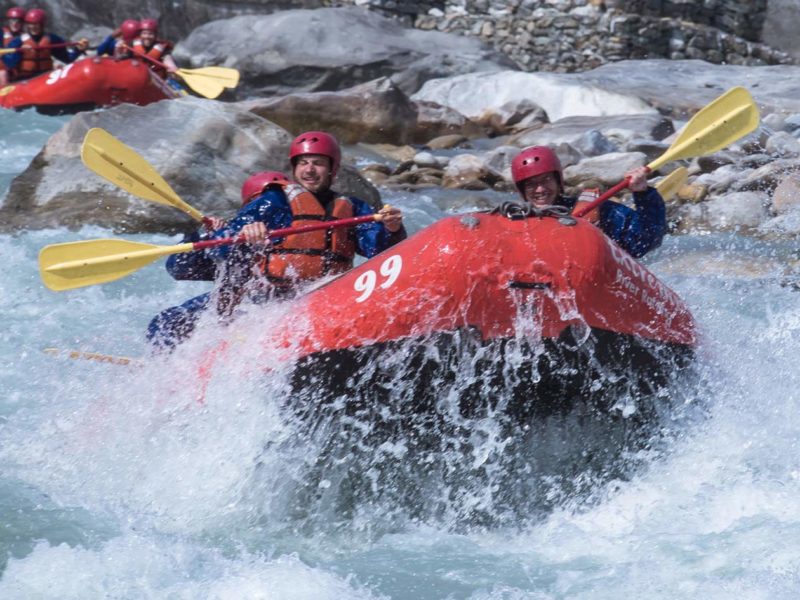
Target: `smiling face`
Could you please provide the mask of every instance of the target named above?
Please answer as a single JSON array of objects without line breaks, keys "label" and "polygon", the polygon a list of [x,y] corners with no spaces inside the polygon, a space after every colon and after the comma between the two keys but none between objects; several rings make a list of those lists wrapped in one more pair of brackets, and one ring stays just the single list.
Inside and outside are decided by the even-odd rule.
[{"label": "smiling face", "polygon": [[154,31],[150,30],[144,30],[144,29],[140,31],[139,36],[144,47],[149,48],[153,46],[156,40],[156,35]]},{"label": "smiling face", "polygon": [[42,35],[43,31],[43,27],[42,23],[25,23],[25,27],[28,34],[35,37]]},{"label": "smiling face", "polygon": [[20,18],[7,18],[7,25],[9,29],[12,33],[17,34],[21,32],[23,28],[23,20]]},{"label": "smiling face", "polygon": [[555,172],[549,172],[543,174],[528,178],[521,183],[521,189],[524,199],[532,205],[538,208],[554,204],[560,193],[560,186]]},{"label": "smiling face", "polygon": [[315,154],[305,154],[298,157],[295,161],[293,172],[294,180],[312,193],[318,193],[326,190],[330,188],[332,180],[331,161],[327,156]]}]

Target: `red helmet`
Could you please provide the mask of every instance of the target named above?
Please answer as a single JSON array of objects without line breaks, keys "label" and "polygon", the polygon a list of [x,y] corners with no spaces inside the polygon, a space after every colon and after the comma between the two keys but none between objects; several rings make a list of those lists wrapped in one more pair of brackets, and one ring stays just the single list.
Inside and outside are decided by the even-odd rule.
[{"label": "red helmet", "polygon": [[120,26],[120,33],[124,42],[129,43],[133,41],[138,35],[141,29],[141,25],[139,21],[131,19],[126,19]]},{"label": "red helmet", "polygon": [[142,19],[140,23],[141,27],[141,31],[146,31],[144,30],[151,31],[157,34],[159,25],[157,19],[148,18],[146,19]]},{"label": "red helmet", "polygon": [[43,9],[35,8],[29,10],[25,13],[24,22],[32,24],[39,24],[44,25],[46,21],[46,13]]},{"label": "red helmet", "polygon": [[318,131],[309,131],[298,136],[291,144],[289,154],[290,161],[294,166],[294,159],[302,155],[309,154],[316,154],[328,157],[331,161],[331,173],[334,177],[340,165],[341,157],[341,151],[338,143],[334,137],[324,132]]},{"label": "red helmet", "polygon": [[550,148],[543,146],[534,146],[523,149],[514,159],[511,166],[512,179],[519,189],[521,183],[528,178],[551,172],[554,172],[560,185],[562,180],[562,167],[560,161],[555,153]]},{"label": "red helmet", "polygon": [[6,12],[6,19],[24,19],[26,12],[24,8],[17,6],[9,8]]},{"label": "red helmet", "polygon": [[258,172],[250,176],[243,184],[241,190],[242,205],[244,206],[254,197],[261,194],[267,186],[272,184],[285,185],[290,183],[288,179],[283,173],[275,171]]}]

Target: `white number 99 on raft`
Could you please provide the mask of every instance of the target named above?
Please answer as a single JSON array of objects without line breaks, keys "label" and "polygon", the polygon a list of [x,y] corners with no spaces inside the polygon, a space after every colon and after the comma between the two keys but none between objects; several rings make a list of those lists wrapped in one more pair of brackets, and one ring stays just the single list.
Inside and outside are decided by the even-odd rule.
[{"label": "white number 99 on raft", "polygon": [[[386,289],[395,283],[402,269],[402,259],[400,255],[393,255],[386,259],[381,265],[379,269],[380,274],[384,279],[380,284],[381,288]],[[362,293],[354,300],[358,303],[363,302],[374,292],[378,277],[374,270],[367,270],[357,277],[354,283],[354,291]]]},{"label": "white number 99 on raft", "polygon": [[72,63],[62,68],[51,71],[46,81],[46,85],[52,85],[56,83],[59,79],[65,78],[68,74],[74,63]]}]

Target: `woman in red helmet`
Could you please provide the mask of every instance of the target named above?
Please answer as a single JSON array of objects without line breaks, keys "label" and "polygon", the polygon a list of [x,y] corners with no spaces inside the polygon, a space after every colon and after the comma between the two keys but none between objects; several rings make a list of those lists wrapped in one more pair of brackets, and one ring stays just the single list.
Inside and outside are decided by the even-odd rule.
[{"label": "woman in red helmet", "polygon": [[[164,310],[152,320],[148,327],[147,337],[158,348],[172,348],[192,332],[202,312],[209,304],[211,293],[207,293],[192,298],[181,305]],[[175,280],[214,281],[217,273],[217,266],[213,258],[202,252],[190,252],[170,255],[166,264],[167,271]],[[245,181],[241,189],[242,208],[273,186],[278,187],[289,184],[289,180],[283,173],[276,171],[267,171],[254,174]],[[215,229],[219,229],[226,224],[222,219],[211,217],[211,224],[183,238],[182,242],[196,242],[211,238]]]},{"label": "woman in red helmet", "polygon": [[6,26],[3,27],[3,47],[8,47],[8,45],[13,39],[18,37],[22,34],[26,10],[18,6],[9,8],[6,12]]},{"label": "woman in red helmet", "polygon": [[[635,257],[640,257],[659,246],[667,230],[665,204],[657,190],[647,185],[648,170],[643,166],[626,174],[630,179],[628,187],[633,193],[634,209],[614,201],[607,201],[599,206],[596,214],[589,218],[622,248]],[[548,147],[536,146],[523,149],[512,162],[512,178],[523,199],[533,207],[539,209],[549,206],[561,206],[573,211],[578,199],[563,196],[562,167],[556,154]]]},{"label": "woman in red helmet", "polygon": [[96,52],[98,56],[107,55],[118,59],[129,58],[132,54],[131,46],[133,45],[134,40],[138,37],[141,30],[141,23],[137,20],[131,19],[127,19],[98,46]]},{"label": "woman in red helmet", "polygon": [[73,62],[82,55],[88,46],[88,40],[83,39],[71,47],[64,47],[65,41],[62,37],[52,33],[45,33],[44,29],[47,17],[45,11],[41,9],[36,8],[26,11],[24,19],[25,32],[9,44],[8,48],[19,48],[20,51],[3,56],[3,60],[9,70],[15,70],[15,79],[26,79],[54,69],[53,57],[64,63],[68,64]]},{"label": "woman in red helmet", "polygon": [[159,26],[157,19],[148,18],[140,20],[141,28],[138,38],[133,41],[132,49],[135,54],[141,54],[160,62],[167,66],[166,70],[150,62],[150,67],[160,76],[165,79],[168,77],[168,73],[176,72],[178,68],[171,55],[173,44],[167,40],[157,39]]},{"label": "woman in red helmet", "polygon": [[[213,281],[216,271],[215,262],[203,252],[191,252],[171,255],[167,258],[166,266],[167,270],[174,279],[181,280]],[[265,171],[249,176],[242,186],[241,193],[242,207],[247,206],[250,201],[258,197],[273,186],[278,187],[289,184],[289,180],[283,173],[276,171]],[[210,239],[215,230],[222,228],[225,224],[225,220],[215,217],[210,217],[210,222],[199,230],[185,237],[182,242],[195,242]]]},{"label": "woman in red helmet", "polygon": [[242,186],[241,191],[242,207],[246,206],[253,200],[269,189],[277,189],[290,183],[289,179],[282,172],[274,171],[266,171],[257,173],[249,177]]}]

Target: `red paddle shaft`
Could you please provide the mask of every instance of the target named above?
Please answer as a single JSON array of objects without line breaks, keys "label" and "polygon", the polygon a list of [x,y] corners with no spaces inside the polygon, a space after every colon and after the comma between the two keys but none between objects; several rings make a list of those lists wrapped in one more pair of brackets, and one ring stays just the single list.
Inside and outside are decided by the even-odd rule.
[{"label": "red paddle shaft", "polygon": [[[336,228],[346,227],[380,220],[380,216],[376,214],[349,218],[322,223],[297,227],[293,227],[272,230],[267,233],[267,237],[271,238],[275,238],[321,230]],[[214,240],[201,241],[193,243],[193,250],[200,250],[233,244],[245,243],[246,241],[244,237],[240,235],[233,238],[225,238]]]}]

